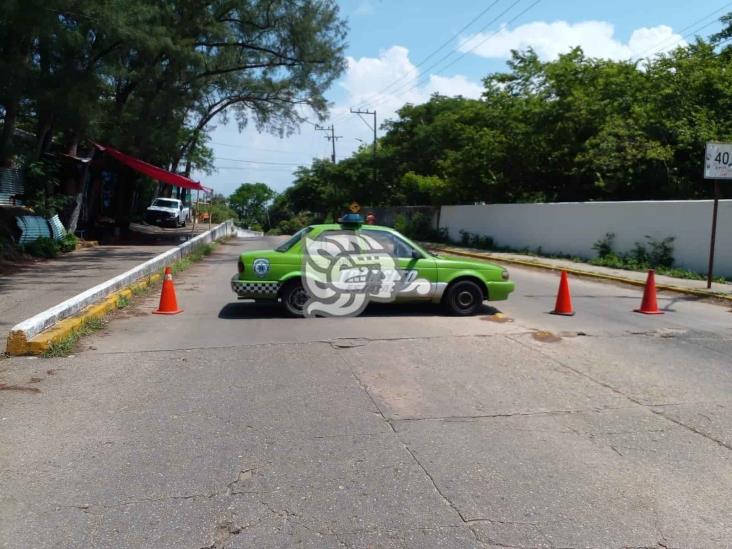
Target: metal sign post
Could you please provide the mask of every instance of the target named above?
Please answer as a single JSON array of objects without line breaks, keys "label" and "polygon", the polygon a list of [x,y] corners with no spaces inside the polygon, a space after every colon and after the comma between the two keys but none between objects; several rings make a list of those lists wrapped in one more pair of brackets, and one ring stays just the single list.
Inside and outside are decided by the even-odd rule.
[{"label": "metal sign post", "polygon": [[732,143],[717,143],[711,142],[706,144],[704,179],[714,179],[714,200],[708,269],[707,280],[707,288],[711,288],[713,276],[714,256],[715,252],[716,232],[719,199],[720,195],[720,180],[732,180]]}]

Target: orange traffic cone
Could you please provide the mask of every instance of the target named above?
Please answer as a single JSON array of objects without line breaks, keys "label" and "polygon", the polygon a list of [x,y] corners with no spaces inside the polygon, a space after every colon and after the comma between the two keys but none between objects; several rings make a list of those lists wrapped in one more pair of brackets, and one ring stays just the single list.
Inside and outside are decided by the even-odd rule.
[{"label": "orange traffic cone", "polygon": [[569,288],[567,272],[562,270],[558,293],[555,308],[551,313],[552,314],[567,316],[571,316],[575,315],[572,305]]},{"label": "orange traffic cone", "polygon": [[649,270],[640,309],[635,309],[635,312],[652,315],[664,314],[658,307],[656,295],[655,276],[655,270]]},{"label": "orange traffic cone", "polygon": [[155,314],[162,314],[171,315],[183,312],[182,309],[178,308],[173,281],[171,268],[168,265],[165,270],[161,296],[158,310],[152,312]]}]

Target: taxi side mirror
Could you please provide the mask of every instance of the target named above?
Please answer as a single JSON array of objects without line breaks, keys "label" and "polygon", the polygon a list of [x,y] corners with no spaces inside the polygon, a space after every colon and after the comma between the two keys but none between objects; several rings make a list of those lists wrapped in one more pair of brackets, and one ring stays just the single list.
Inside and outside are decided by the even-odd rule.
[{"label": "taxi side mirror", "polygon": [[411,257],[414,259],[422,259],[423,257],[421,253],[418,250],[414,249],[412,251]]}]

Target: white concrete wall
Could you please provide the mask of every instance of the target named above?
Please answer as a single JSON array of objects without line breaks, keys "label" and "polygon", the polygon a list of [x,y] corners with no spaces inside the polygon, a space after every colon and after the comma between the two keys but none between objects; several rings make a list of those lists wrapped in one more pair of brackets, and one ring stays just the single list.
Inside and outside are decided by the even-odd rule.
[{"label": "white concrete wall", "polygon": [[[674,236],[674,254],[676,265],[706,274],[708,257],[713,201],[590,202],[586,203],[508,204],[465,206],[442,206],[439,226],[447,228],[452,239],[459,241],[461,230],[493,237],[497,244],[517,248],[528,248],[535,251],[540,246],[544,252],[570,254],[589,258],[597,256],[591,246],[609,232],[615,233],[615,249],[619,252],[629,252],[637,241],[645,241],[645,234],[657,239]],[[714,274],[732,276],[732,200],[721,200],[719,208]]]}]

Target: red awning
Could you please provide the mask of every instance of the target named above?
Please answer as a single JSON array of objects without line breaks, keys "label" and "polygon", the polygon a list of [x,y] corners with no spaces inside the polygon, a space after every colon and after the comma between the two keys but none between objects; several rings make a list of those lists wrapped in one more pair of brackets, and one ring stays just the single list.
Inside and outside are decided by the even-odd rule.
[{"label": "red awning", "polygon": [[212,192],[212,190],[186,177],[163,169],[121,152],[113,148],[107,146],[103,146],[95,143],[95,146],[101,151],[111,156],[120,162],[135,170],[156,180],[179,187],[207,192]]}]

